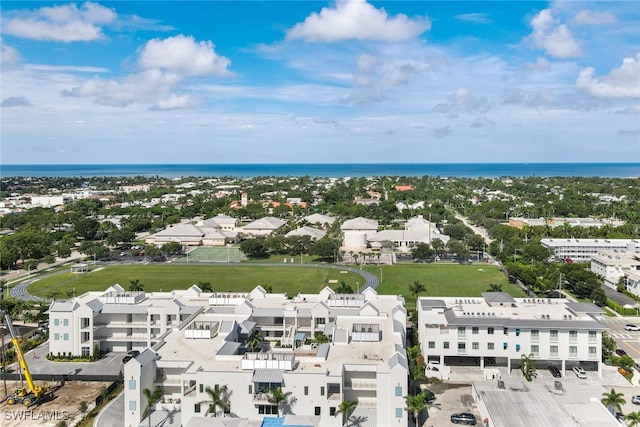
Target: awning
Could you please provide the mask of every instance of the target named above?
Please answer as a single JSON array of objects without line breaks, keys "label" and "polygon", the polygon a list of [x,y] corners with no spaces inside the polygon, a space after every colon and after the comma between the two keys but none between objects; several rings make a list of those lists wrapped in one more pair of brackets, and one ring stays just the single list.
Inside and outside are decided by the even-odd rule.
[{"label": "awning", "polygon": [[305,340],[305,333],[303,332],[297,332],[296,334],[295,332],[294,338],[296,342],[303,341]]},{"label": "awning", "polygon": [[283,376],[284,370],[268,369],[255,369],[253,374],[252,381],[254,383],[283,383]]}]

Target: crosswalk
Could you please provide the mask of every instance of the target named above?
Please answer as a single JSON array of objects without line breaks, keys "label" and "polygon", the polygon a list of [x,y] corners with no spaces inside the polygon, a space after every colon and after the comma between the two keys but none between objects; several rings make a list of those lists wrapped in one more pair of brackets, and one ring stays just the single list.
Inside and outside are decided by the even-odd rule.
[{"label": "crosswalk", "polygon": [[[612,330],[614,329],[608,331],[608,334],[614,338],[630,340],[635,340],[640,338],[640,331]],[[606,324],[624,324],[629,323],[629,320],[627,319],[615,317],[606,317],[604,316],[599,319]]]}]

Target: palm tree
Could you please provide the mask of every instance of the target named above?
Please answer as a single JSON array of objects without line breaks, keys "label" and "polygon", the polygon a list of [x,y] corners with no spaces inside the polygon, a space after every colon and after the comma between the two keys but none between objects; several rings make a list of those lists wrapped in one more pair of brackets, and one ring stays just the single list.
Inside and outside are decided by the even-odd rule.
[{"label": "palm tree", "polygon": [[420,292],[422,292],[427,291],[425,287],[422,283],[418,281],[414,281],[409,287],[410,292],[414,295],[416,299],[417,299]]},{"label": "palm tree", "polygon": [[291,398],[292,392],[284,392],[280,386],[276,388],[271,388],[269,391],[270,396],[268,398],[268,402],[277,406],[278,412],[278,416],[280,416],[280,409],[285,406],[291,403]]},{"label": "palm tree", "polygon": [[200,288],[202,292],[213,292],[213,289],[211,283],[207,281],[199,281],[198,283],[198,287]]},{"label": "palm tree", "polygon": [[634,412],[627,414],[624,418],[625,420],[629,422],[628,427],[639,427],[640,425],[640,411],[636,411],[638,412]]},{"label": "palm tree", "polygon": [[142,291],[144,290],[144,286],[141,282],[140,284],[140,279],[136,279],[134,280],[130,280],[129,283],[129,291]]},{"label": "palm tree", "polygon": [[147,407],[144,412],[143,418],[148,415],[148,422],[149,427],[151,427],[151,410],[153,405],[162,398],[164,392],[162,388],[158,387],[152,390],[147,388],[143,389],[143,394],[147,400]]},{"label": "palm tree", "polygon": [[259,345],[263,340],[263,336],[259,330],[256,330],[252,332],[247,341],[247,347],[249,348],[250,352],[255,352]]},{"label": "palm tree", "polygon": [[502,285],[493,283],[491,283],[489,288],[488,291],[489,292],[502,292]]},{"label": "palm tree", "polygon": [[207,411],[207,413],[211,412],[215,418],[217,415],[217,408],[221,409],[224,414],[230,411],[230,406],[228,402],[228,389],[227,385],[224,385],[220,387],[216,386],[213,390],[211,387],[207,386],[205,390],[209,397],[211,402]]},{"label": "palm tree", "polygon": [[624,393],[618,393],[613,388],[608,392],[604,392],[602,396],[603,396],[601,400],[602,404],[610,410],[614,408],[619,412],[621,412],[621,406],[627,402],[624,398]]},{"label": "palm tree", "polygon": [[414,425],[417,425],[418,419],[420,413],[427,408],[426,399],[425,401],[426,396],[422,393],[416,395],[409,395],[405,396],[405,401],[407,406],[405,408],[412,416],[414,421]]},{"label": "palm tree", "polygon": [[342,414],[342,426],[345,426],[347,423],[349,418],[354,411],[357,406],[358,402],[356,401],[342,401],[338,407],[338,408],[334,415],[336,418],[340,414]]}]

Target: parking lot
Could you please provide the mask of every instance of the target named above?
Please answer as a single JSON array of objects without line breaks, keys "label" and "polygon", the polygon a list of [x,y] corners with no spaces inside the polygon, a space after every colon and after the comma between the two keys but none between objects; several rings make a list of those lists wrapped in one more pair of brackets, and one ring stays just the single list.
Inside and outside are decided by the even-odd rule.
[{"label": "parking lot", "polygon": [[[469,412],[474,414],[478,421],[476,426],[482,426],[480,414],[472,397],[471,385],[472,381],[484,381],[483,375],[479,367],[453,366],[451,370],[451,380],[440,385],[427,385],[426,387],[436,395],[435,405],[430,409],[428,418],[422,417],[420,427],[453,426],[450,419],[452,413]],[[613,388],[617,391],[625,394],[626,403],[623,407],[623,413],[626,414],[640,410],[640,406],[630,402],[633,395],[640,395],[640,389],[632,386],[627,380],[618,373],[615,367],[603,366],[601,378],[596,371],[586,370],[587,378],[583,379],[577,377],[571,369],[565,370],[563,378],[554,378],[548,369],[539,369],[531,385],[544,385],[551,389],[557,379],[566,387],[571,389],[573,385],[584,383],[592,384],[597,386],[597,392],[591,397],[600,398],[601,394]],[[520,369],[512,369],[510,377],[506,368],[498,368],[500,374],[503,379],[526,381]]]}]

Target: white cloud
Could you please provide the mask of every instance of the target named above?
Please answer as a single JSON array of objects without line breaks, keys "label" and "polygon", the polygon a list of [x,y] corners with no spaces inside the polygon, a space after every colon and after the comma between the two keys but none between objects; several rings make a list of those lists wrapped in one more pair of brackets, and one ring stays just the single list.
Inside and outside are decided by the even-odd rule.
[{"label": "white cloud", "polygon": [[287,31],[286,38],[290,40],[299,39],[310,42],[334,42],[351,39],[362,40],[370,40],[390,42],[402,41],[414,38],[431,28],[430,20],[426,17],[420,17],[410,18],[403,14],[399,14],[391,18],[383,8],[377,9],[364,0],[337,0],[334,7],[325,7],[318,13],[313,13],[306,18],[304,22],[297,24]]},{"label": "white cloud", "polygon": [[579,56],[582,54],[580,46],[573,38],[571,32],[566,25],[561,24],[559,20],[553,17],[550,9],[544,9],[537,14],[531,21],[531,25],[533,28],[533,33],[527,37],[535,48],[544,50],[549,55],[559,58],[571,58]]},{"label": "white cloud", "polygon": [[528,62],[525,66],[526,69],[532,71],[546,71],[550,68],[550,64],[548,60],[542,57],[538,57],[535,63]]},{"label": "white cloud", "polygon": [[620,98],[640,98],[640,52],[634,57],[624,58],[621,67],[613,69],[608,75],[601,78],[595,77],[595,70],[591,67],[586,68],[581,71],[576,81],[576,86],[581,90],[595,97]]},{"label": "white cloud", "polygon": [[163,40],[157,39],[150,40],[142,49],[139,54],[138,63],[141,68],[145,69],[158,68],[183,75],[211,75],[228,76],[232,74],[228,69],[231,63],[230,59],[215,54],[213,42],[209,41],[196,42],[192,36],[177,35]]},{"label": "white cloud", "polygon": [[167,97],[173,88],[180,80],[179,76],[169,73],[162,73],[158,68],[127,76],[121,79],[104,80],[99,78],[95,78],[84,82],[79,86],[62,92],[63,96],[82,97],[94,97],[96,103],[106,105],[123,107],[136,102],[141,102],[154,104]]},{"label": "white cloud", "polygon": [[434,137],[438,138],[442,138],[451,134],[452,130],[450,125],[444,127],[436,129],[432,133]]},{"label": "white cloud", "polygon": [[165,97],[158,100],[156,102],[152,108],[154,110],[165,110],[188,109],[194,108],[202,105],[205,101],[201,98],[195,97],[189,94],[170,94]]},{"label": "white cloud", "polygon": [[103,38],[102,25],[113,23],[117,17],[116,13],[112,10],[96,3],[86,2],[79,7],[75,4],[71,4],[49,7],[45,7],[32,11],[20,11],[7,18],[3,25],[3,32],[14,36],[28,39],[66,42],[85,41],[90,41]]},{"label": "white cloud", "polygon": [[0,39],[0,64],[7,65],[11,65],[19,63],[21,59],[19,54],[17,50],[7,45],[1,37]]},{"label": "white cloud", "polygon": [[0,107],[4,108],[17,107],[30,107],[32,106],[28,99],[25,97],[13,97],[13,96],[5,99],[0,103]]},{"label": "white cloud", "polygon": [[487,13],[468,13],[466,14],[460,14],[455,16],[455,18],[462,21],[480,24],[488,24],[492,22]]},{"label": "white cloud", "polygon": [[573,20],[574,23],[580,25],[602,25],[611,24],[617,22],[616,16],[609,12],[600,12],[588,10],[582,10],[577,14]]},{"label": "white cloud", "polygon": [[489,105],[486,99],[482,96],[475,95],[465,87],[461,87],[455,93],[448,95],[448,102],[436,105],[436,110],[445,113],[454,114],[479,112],[483,113],[489,110]]},{"label": "white cloud", "polygon": [[67,71],[72,72],[95,73],[106,73],[110,70],[102,67],[84,66],[62,65],[30,64],[24,65],[24,69],[29,70],[40,71],[63,72]]}]

